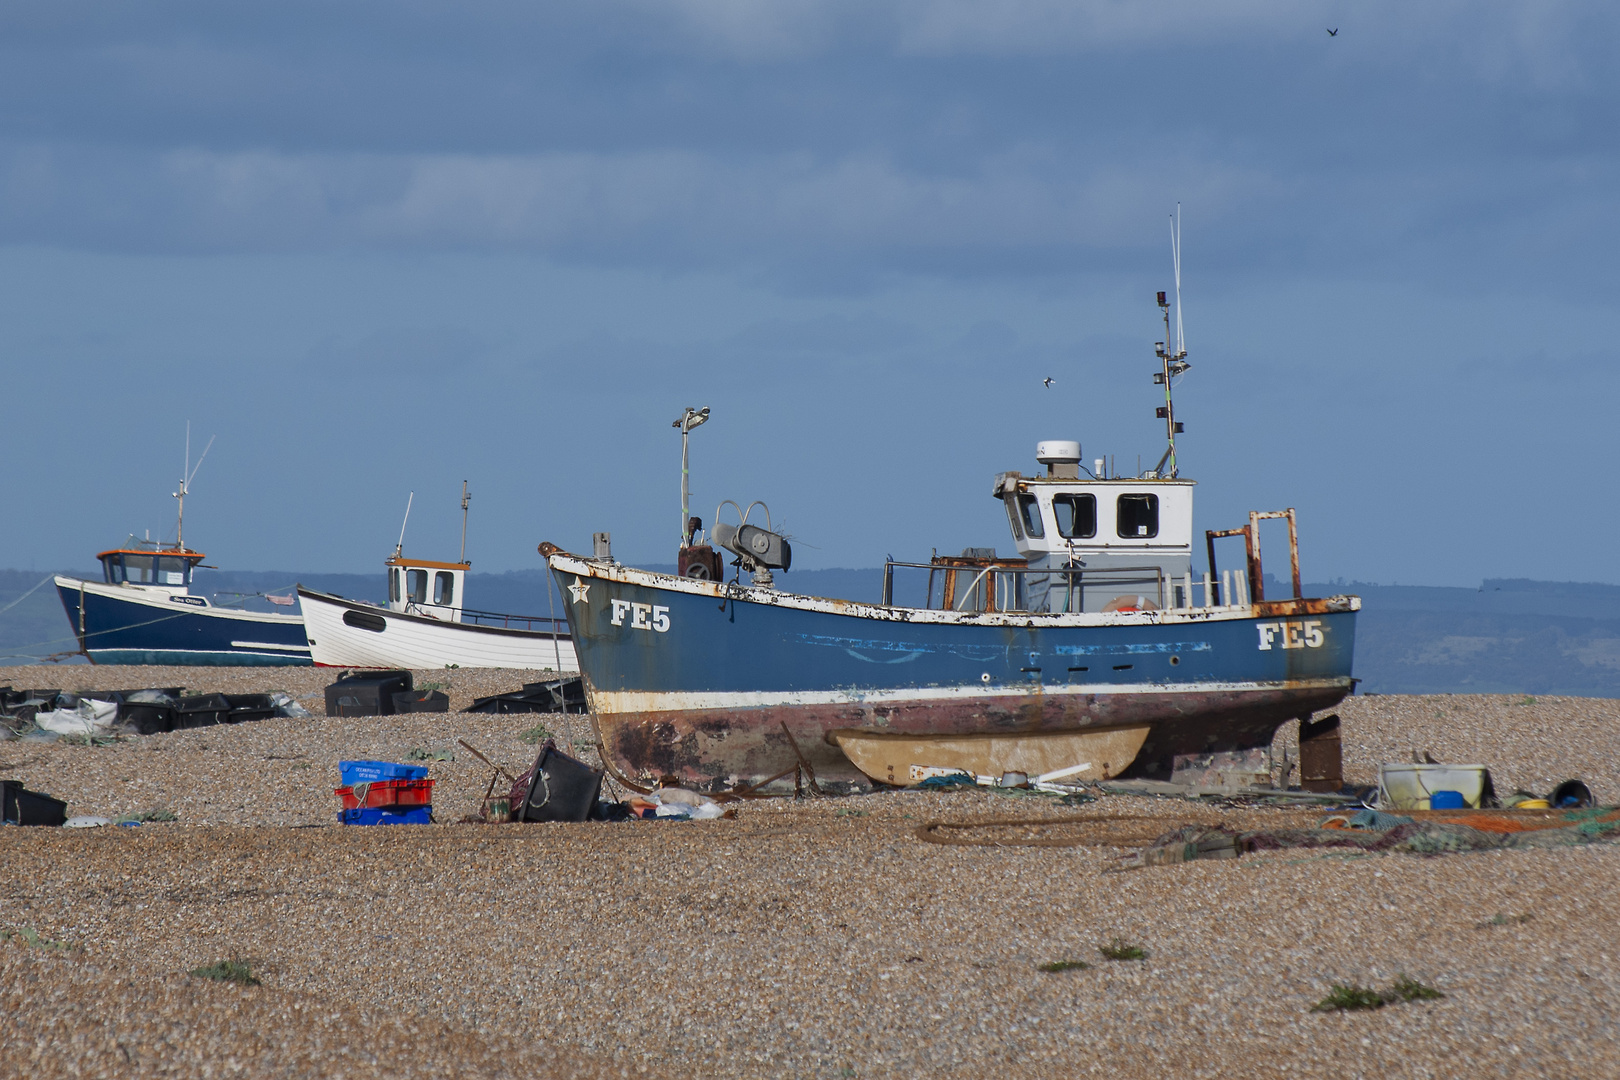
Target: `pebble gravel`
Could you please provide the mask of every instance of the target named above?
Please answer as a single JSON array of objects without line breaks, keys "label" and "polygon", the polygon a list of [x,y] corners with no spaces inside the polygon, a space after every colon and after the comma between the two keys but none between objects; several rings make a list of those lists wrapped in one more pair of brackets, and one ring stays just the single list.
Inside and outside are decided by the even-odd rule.
[{"label": "pebble gravel", "polygon": [[[1517,1077],[1620,1075],[1620,845],[1437,857],[1285,851],[1118,873],[1121,855],[1184,822],[1292,826],[1316,817],[1305,810],[1110,796],[1076,807],[1043,797],[974,790],[745,802],[733,820],[562,825],[452,824],[477,806],[490,774],[456,739],[521,772],[536,752],[523,734],[561,717],[452,715],[269,721],[122,740],[111,746],[0,742],[0,774],[70,801],[70,812],[109,816],[167,807],[178,820],[133,828],[0,830],[0,1003],[0,1076],[874,1076],[965,1075]],[[1379,760],[1410,760],[1413,750],[1490,765],[1501,792],[1581,777],[1607,802],[1620,801],[1620,701],[1447,696],[1356,698],[1342,705],[1347,778],[1371,783]],[[337,759],[402,757],[417,747],[452,752],[456,760],[429,760],[439,826],[361,829],[334,824]],[[319,692],[332,673],[294,669],[11,668],[0,682],[71,689],[183,684],[194,690]],[[939,845],[918,838],[924,824],[1074,817],[1072,847]],[[1404,974],[1446,995],[1364,1012],[1312,1012],[1336,982],[1382,989]],[[510,672],[453,672],[454,705],[537,678]],[[186,974],[227,957],[247,960],[263,985],[242,988]],[[1108,961],[1098,949],[1117,940],[1145,949],[1145,960]],[[585,719],[573,718],[572,740],[588,740]],[[1046,973],[1056,960],[1090,965]]]}]

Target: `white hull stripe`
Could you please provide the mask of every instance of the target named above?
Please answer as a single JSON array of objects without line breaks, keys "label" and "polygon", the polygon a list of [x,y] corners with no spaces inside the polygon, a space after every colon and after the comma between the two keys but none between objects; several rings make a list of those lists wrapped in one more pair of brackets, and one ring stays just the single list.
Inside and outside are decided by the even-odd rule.
[{"label": "white hull stripe", "polygon": [[1348,677],[1282,682],[1233,682],[1028,685],[1018,684],[871,690],[691,692],[594,691],[591,695],[593,711],[603,714],[662,712],[849,704],[854,705],[975,700],[1015,696],[1074,697],[1094,695],[1177,695],[1201,693],[1246,693],[1283,690],[1318,690],[1341,689],[1349,685]]},{"label": "white hull stripe", "polygon": [[234,641],[230,643],[233,648],[250,649],[263,649],[287,651],[310,652],[309,645],[296,645],[260,642]]}]

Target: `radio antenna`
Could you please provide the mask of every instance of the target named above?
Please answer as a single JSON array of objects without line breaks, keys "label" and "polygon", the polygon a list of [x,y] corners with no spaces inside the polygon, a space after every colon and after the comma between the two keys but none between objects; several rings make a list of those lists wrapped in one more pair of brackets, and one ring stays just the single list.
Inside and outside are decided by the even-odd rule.
[{"label": "radio antenna", "polygon": [[184,500],[190,485],[217,436],[212,436],[195,466],[192,466],[189,460],[189,443],[190,425],[188,420],[186,427],[185,452],[182,475],[177,492],[172,493],[178,502],[176,550],[184,551],[183,526]]},{"label": "radio antenna", "polygon": [[405,533],[409,515],[414,497],[414,491],[412,491],[408,498],[407,508],[402,523],[401,531],[398,542],[396,546],[395,559],[401,558],[402,554],[403,537]]},{"label": "radio antenna", "polygon": [[1181,284],[1181,206],[1178,201],[1172,229],[1172,243],[1176,316],[1176,355],[1183,358],[1186,353],[1182,321]]},{"label": "radio antenna", "polygon": [[1165,404],[1156,409],[1156,415],[1166,421],[1167,449],[1152,472],[1154,476],[1174,479],[1178,474],[1175,438],[1184,430],[1184,425],[1175,419],[1173,396],[1174,379],[1192,366],[1186,360],[1180,291],[1181,279],[1181,254],[1180,203],[1171,218],[1171,234],[1175,305],[1175,324],[1173,334],[1170,322],[1170,304],[1165,292],[1157,292],[1157,299],[1165,326],[1165,340],[1156,344],[1156,354],[1161,361],[1161,371],[1154,373],[1154,382],[1164,386]]}]

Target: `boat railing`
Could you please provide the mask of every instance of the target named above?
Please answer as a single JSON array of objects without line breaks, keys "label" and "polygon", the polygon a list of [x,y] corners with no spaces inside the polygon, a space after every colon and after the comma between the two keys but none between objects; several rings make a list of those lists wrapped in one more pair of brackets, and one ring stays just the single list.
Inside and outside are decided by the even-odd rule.
[{"label": "boat railing", "polygon": [[464,625],[469,623],[482,626],[495,626],[541,632],[566,634],[568,630],[567,619],[488,612],[467,608],[461,608],[461,621]]},{"label": "boat railing", "polygon": [[961,557],[938,557],[928,563],[886,560],[881,601],[886,607],[894,604],[895,569],[929,571],[923,603],[917,606],[931,609],[979,612],[1078,612],[1086,610],[1086,595],[1106,594],[1110,601],[1125,601],[1111,610],[1156,609],[1207,609],[1248,605],[1248,583],[1241,572],[1221,571],[1218,576],[1205,572],[1199,581],[1189,572],[1175,578],[1158,565],[1054,568],[1031,567],[1021,560],[998,560]]}]

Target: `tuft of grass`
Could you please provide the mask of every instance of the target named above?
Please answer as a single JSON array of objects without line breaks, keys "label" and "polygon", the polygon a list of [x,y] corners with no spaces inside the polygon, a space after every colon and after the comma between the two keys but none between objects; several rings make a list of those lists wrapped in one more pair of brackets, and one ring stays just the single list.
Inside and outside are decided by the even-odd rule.
[{"label": "tuft of grass", "polygon": [[1517,703],[1517,704],[1521,706],[1537,705],[1537,699],[1533,696],[1527,696]]},{"label": "tuft of grass", "polygon": [[1403,973],[1399,975],[1389,988],[1381,991],[1352,984],[1333,984],[1329,995],[1313,1006],[1311,1011],[1320,1012],[1377,1009],[1393,1003],[1444,999],[1446,995],[1437,989],[1410,978]]},{"label": "tuft of grass", "polygon": [[450,681],[439,682],[435,681],[431,681],[415,686],[415,691],[426,692],[448,690],[451,686]]},{"label": "tuft of grass", "polygon": [[1126,961],[1143,960],[1148,956],[1147,952],[1139,946],[1127,943],[1116,937],[1107,945],[1099,946],[1099,953],[1110,961]]},{"label": "tuft of grass", "polygon": [[74,947],[66,943],[45,938],[31,927],[25,926],[14,930],[10,929],[0,930],[0,941],[7,941],[14,937],[19,939],[31,947],[63,951],[69,951]]},{"label": "tuft of grass", "polygon": [[553,736],[553,734],[545,725],[541,724],[524,731],[519,737],[524,743],[537,744]]},{"label": "tuft of grass", "polygon": [[1421,983],[1401,973],[1396,979],[1391,988],[1391,992],[1402,1001],[1408,1002],[1422,1000],[1438,1000],[1447,997],[1444,993],[1433,987]]},{"label": "tuft of grass", "polygon": [[1317,1012],[1366,1010],[1382,1008],[1386,1003],[1384,995],[1373,989],[1352,984],[1333,984],[1328,995],[1313,1006],[1311,1011]]},{"label": "tuft of grass", "polygon": [[1087,970],[1092,966],[1084,961],[1068,960],[1060,960],[1038,965],[1038,970],[1047,973],[1060,973],[1072,970]]},{"label": "tuft of grass", "polygon": [[228,959],[218,961],[212,965],[191,970],[191,976],[252,986],[260,985],[260,981],[253,975],[250,964],[246,960]]},{"label": "tuft of grass", "polygon": [[1476,929],[1486,929],[1500,926],[1524,924],[1531,920],[1532,916],[1528,914],[1524,914],[1513,916],[1498,913],[1491,918],[1475,924]]}]

